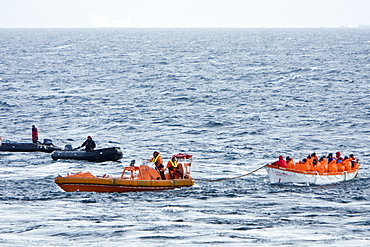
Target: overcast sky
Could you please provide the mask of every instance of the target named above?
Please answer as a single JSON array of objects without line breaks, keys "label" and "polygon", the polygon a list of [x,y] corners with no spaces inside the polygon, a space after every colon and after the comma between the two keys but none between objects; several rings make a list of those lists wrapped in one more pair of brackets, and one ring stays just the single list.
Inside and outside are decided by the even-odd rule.
[{"label": "overcast sky", "polygon": [[335,27],[344,26],[355,27],[359,25],[370,25],[370,0],[0,0],[0,28],[9,27]]}]

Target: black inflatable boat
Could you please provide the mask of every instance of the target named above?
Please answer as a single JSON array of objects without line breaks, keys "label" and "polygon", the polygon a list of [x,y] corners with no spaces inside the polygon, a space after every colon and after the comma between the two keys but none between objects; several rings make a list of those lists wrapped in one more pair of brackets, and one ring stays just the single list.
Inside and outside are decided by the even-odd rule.
[{"label": "black inflatable boat", "polygon": [[70,150],[54,151],[51,155],[52,160],[65,159],[84,160],[100,162],[107,161],[116,161],[122,158],[122,152],[120,148],[118,147],[110,147],[112,148],[97,149],[90,151],[86,152],[85,150]]},{"label": "black inflatable boat", "polygon": [[61,148],[53,145],[51,140],[49,139],[44,139],[44,143],[28,143],[6,142],[2,142],[0,145],[0,151],[19,152],[42,152],[51,153],[56,150],[61,150]]}]

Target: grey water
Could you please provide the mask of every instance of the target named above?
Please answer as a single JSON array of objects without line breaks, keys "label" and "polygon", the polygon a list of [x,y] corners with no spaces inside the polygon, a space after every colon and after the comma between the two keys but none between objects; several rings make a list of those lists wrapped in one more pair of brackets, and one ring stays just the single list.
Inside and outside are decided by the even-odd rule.
[{"label": "grey water", "polygon": [[[162,246],[324,246],[370,246],[369,154],[370,88],[370,29],[322,29],[0,29],[0,135],[4,141],[31,142],[31,125],[38,127],[40,139],[47,138],[60,147],[70,144],[80,146],[87,136],[91,135],[99,148],[117,146],[122,148],[124,154],[121,162],[53,161],[48,153],[0,153],[0,246]],[[104,174],[119,175],[133,158],[138,163],[150,158],[154,150],[161,152],[165,162],[175,153],[193,154],[192,177],[198,179],[232,178],[247,173],[277,159],[278,155],[291,156],[297,161],[315,151],[319,156],[339,151],[344,155],[354,154],[362,164],[358,179],[328,186],[288,185],[271,185],[264,169],[241,178],[215,182],[197,180],[193,187],[161,192],[139,192],[105,194],[62,191],[53,181],[56,176],[79,171],[87,171],[100,176]]]}]

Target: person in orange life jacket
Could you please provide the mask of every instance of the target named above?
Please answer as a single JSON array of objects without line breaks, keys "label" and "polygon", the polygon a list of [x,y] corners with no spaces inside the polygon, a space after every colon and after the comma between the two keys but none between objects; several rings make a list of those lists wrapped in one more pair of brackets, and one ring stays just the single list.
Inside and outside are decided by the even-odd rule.
[{"label": "person in orange life jacket", "polygon": [[283,156],[281,154],[279,157],[279,160],[271,164],[274,165],[281,167],[286,168],[287,168],[287,166],[286,161],[285,161]]},{"label": "person in orange life jacket", "polygon": [[336,158],[337,168],[338,172],[343,172],[344,170],[344,165],[341,163],[343,162],[343,158],[341,156],[340,152],[336,152]]},{"label": "person in orange life jacket", "polygon": [[172,157],[168,162],[167,165],[167,167],[169,171],[171,178],[172,179],[176,178],[175,177],[175,174],[178,174],[182,179],[182,174],[178,167],[178,165],[176,157]]},{"label": "person in orange life jacket", "polygon": [[32,125],[32,142],[36,144],[37,142],[38,144],[38,129],[34,126],[36,125]]},{"label": "person in orange life jacket", "polygon": [[304,159],[303,160],[298,162],[295,167],[296,170],[305,171],[310,171],[311,167],[310,163],[308,162],[306,158]]},{"label": "person in orange life jacket", "polygon": [[351,171],[352,169],[352,159],[351,159],[346,156],[345,156],[343,161],[342,162],[344,169],[344,171]]},{"label": "person in orange life jacket", "polygon": [[288,169],[294,169],[295,166],[293,158],[292,158],[288,156],[286,158],[286,164]]},{"label": "person in orange life jacket", "polygon": [[324,170],[324,172],[327,172],[328,170],[328,165],[327,161],[326,156],[322,156],[319,161],[322,166]]},{"label": "person in orange life jacket", "polygon": [[336,164],[337,166],[338,173],[339,172],[344,172],[345,170],[344,165],[342,161],[341,161]]},{"label": "person in orange life jacket", "polygon": [[80,148],[85,146],[86,153],[87,152],[89,152],[93,150],[96,146],[95,142],[93,141],[91,136],[88,136],[86,141],[78,148]]},{"label": "person in orange life jacket", "polygon": [[324,168],[320,162],[316,159],[314,159],[312,163],[312,171],[316,171],[321,174],[324,173]]},{"label": "person in orange life jacket", "polygon": [[358,169],[360,165],[358,163],[359,160],[355,158],[353,154],[351,154],[350,157],[352,165],[352,169],[354,170]]},{"label": "person in orange life jacket", "polygon": [[313,160],[314,158],[309,154],[306,159],[307,159],[308,164],[311,166],[312,166]]},{"label": "person in orange life jacket", "polygon": [[303,161],[299,161],[295,163],[294,169],[296,170],[300,170],[302,165]]},{"label": "person in orange life jacket", "polygon": [[337,164],[336,163],[336,159],[332,157],[332,154],[329,154],[328,163],[328,172],[338,172]]},{"label": "person in orange life jacket", "polygon": [[314,159],[319,160],[319,159],[315,152],[311,154],[312,159]]},{"label": "person in orange life jacket", "polygon": [[163,164],[163,160],[159,152],[155,151],[153,152],[153,156],[150,160],[150,162],[153,162],[157,171],[158,171],[160,175],[162,180],[166,180],[164,172],[165,172],[165,170]]}]

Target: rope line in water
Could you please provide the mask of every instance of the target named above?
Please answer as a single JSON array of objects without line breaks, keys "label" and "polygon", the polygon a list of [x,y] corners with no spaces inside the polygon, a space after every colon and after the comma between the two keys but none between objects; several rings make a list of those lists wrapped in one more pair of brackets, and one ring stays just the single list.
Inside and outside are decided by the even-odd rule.
[{"label": "rope line in water", "polygon": [[265,167],[267,165],[264,165],[262,166],[257,169],[250,172],[246,174],[235,177],[229,178],[217,179],[213,180],[209,179],[192,179],[195,180],[200,181],[215,182],[223,181],[228,180],[237,179],[251,174]]}]

